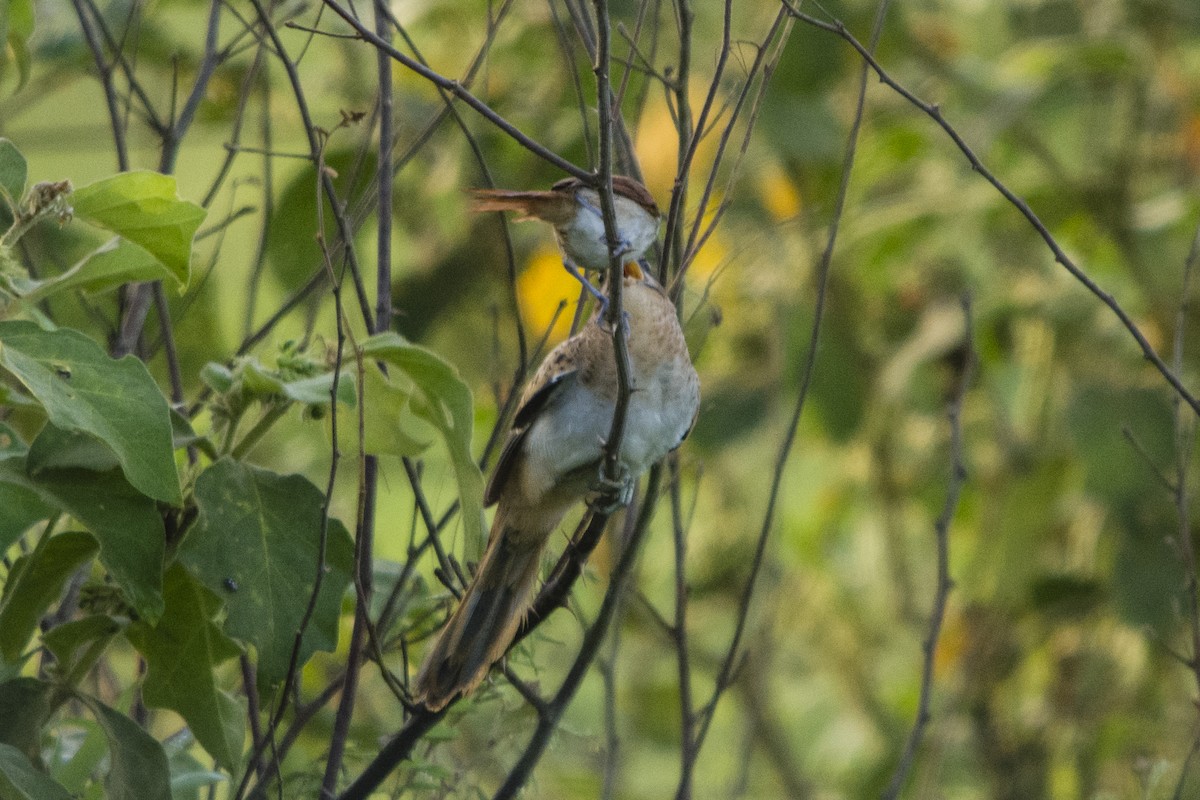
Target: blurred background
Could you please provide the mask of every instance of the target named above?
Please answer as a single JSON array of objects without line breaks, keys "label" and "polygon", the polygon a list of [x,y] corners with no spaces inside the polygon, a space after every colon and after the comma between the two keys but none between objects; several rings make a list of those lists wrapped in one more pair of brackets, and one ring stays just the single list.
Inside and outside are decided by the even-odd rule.
[{"label": "blurred background", "polygon": [[[812,381],[780,489],[732,683],[719,699],[694,767],[697,798],[866,798],[885,789],[917,712],[925,638],[937,580],[936,520],[952,487],[949,406],[975,353],[960,419],[966,480],[948,532],[952,592],[933,658],[931,717],[904,796],[926,798],[1159,798],[1200,796],[1191,586],[1197,578],[1183,541],[1197,538],[1195,422],[1110,311],[1062,268],[1020,213],[980,177],[933,121],[872,77],[829,277]],[[689,257],[680,305],[704,392],[699,423],[678,457],[678,520],[686,541],[688,703],[702,709],[729,647],[811,342],[820,258],[830,233],[860,81],[861,58],[839,37],[797,21],[770,31],[779,7],[764,2],[733,4],[728,56],[690,176],[684,219],[718,224]],[[892,77],[940,110],[999,179],[1028,202],[1069,255],[1128,312],[1154,348],[1197,391],[1197,246],[1200,217],[1200,7],[1192,0],[922,0],[889,8],[876,55]],[[531,356],[567,335],[579,291],[561,268],[548,226],[511,224],[513,284],[501,221],[468,211],[466,187],[543,188],[563,176],[461,104],[452,116],[428,81],[395,66],[396,168],[392,298],[396,330],[454,363],[474,391],[479,455],[519,365],[516,324],[523,325]],[[215,73],[175,163],[181,196],[208,206],[190,290],[170,300],[188,400],[198,397],[203,363],[226,360],[321,268],[312,164],[296,98],[284,72],[245,28],[254,10],[237,2],[224,12],[220,38],[230,55]],[[673,516],[664,498],[615,630],[532,779],[526,797],[663,798],[679,783],[681,706]],[[545,146],[587,168],[595,163],[595,86],[572,16],[584,3],[403,0],[392,9],[421,56]],[[29,158],[31,180],[93,181],[119,168],[103,94],[72,3],[37,2],[27,81],[11,65],[0,77],[0,131]],[[375,51],[364,42],[306,32],[350,30],[318,4],[282,3],[273,9],[315,123],[330,133],[325,157],[357,228],[360,260],[374,274]],[[665,210],[677,176],[676,96],[663,88],[681,69],[674,4],[613,0],[615,80],[627,80],[620,107],[643,179]],[[499,677],[449,716],[398,775],[407,797],[487,797],[525,746],[536,715]],[[153,104],[167,113],[199,66],[209,5],[195,0],[117,1],[95,7]],[[510,657],[510,667],[548,693],[557,686],[602,598],[617,551],[603,544],[571,604]],[[376,556],[381,583],[396,579],[415,523],[412,495],[398,460],[382,460]],[[324,481],[331,448],[325,424],[295,415],[264,438],[250,460]],[[250,352],[272,365],[287,342],[302,341],[321,358],[335,335],[331,300],[323,288],[300,301]],[[346,766],[355,775],[402,719],[399,705],[368,666]],[[688,77],[693,118],[702,107],[721,55],[722,7],[695,3]],[[311,796],[328,742],[329,718],[318,716],[291,753],[284,796]],[[29,262],[63,270],[93,243],[48,224],[26,238]],[[56,319],[105,342],[116,322],[116,301],[54,300]],[[428,632],[445,597],[426,557],[403,630]],[[127,103],[130,166],[158,168],[160,142],[135,101]],[[426,493],[439,515],[456,500],[447,460],[435,447],[422,462]],[[805,12],[841,19],[861,41],[869,40],[876,4],[832,1]],[[319,690],[345,658],[320,653],[305,670],[305,691]],[[356,475],[344,469],[334,511],[353,521]],[[751,95],[723,151],[720,136],[750,75]],[[775,68],[766,87],[751,67],[764,41]],[[167,384],[151,321],[151,370]],[[455,521],[442,538],[461,555],[462,529]],[[397,640],[387,663],[402,673],[407,662]],[[713,202],[700,208],[706,180],[716,170]],[[973,305],[968,342],[962,297]],[[366,116],[341,128],[343,112]]]}]

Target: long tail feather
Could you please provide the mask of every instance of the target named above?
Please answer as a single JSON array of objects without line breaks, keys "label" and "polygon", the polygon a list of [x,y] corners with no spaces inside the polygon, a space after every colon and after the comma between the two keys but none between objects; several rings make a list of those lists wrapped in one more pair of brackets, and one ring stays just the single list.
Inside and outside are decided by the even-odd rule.
[{"label": "long tail feather", "polygon": [[555,224],[561,224],[570,220],[576,209],[572,200],[561,193],[550,191],[519,191],[488,189],[474,189],[469,191],[472,199],[472,210],[477,212],[498,211],[515,211],[520,215],[517,219],[539,219]]},{"label": "long tail feather", "polygon": [[526,537],[517,537],[503,528],[499,533],[499,540],[492,543],[462,600],[423,662],[415,680],[414,698],[434,712],[439,710],[459,694],[468,694],[483,680],[492,664],[504,655],[528,607],[536,581],[544,537],[532,542]]}]

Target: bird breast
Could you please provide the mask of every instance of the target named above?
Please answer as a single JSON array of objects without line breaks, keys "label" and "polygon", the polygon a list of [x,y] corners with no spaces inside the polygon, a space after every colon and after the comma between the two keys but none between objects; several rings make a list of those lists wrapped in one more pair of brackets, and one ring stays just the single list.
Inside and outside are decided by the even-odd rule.
[{"label": "bird breast", "polygon": [[[564,481],[584,467],[597,467],[610,431],[616,404],[610,385],[594,386],[584,381],[576,381],[564,387],[532,424],[525,438],[522,477],[526,497],[543,497],[560,488]],[[620,458],[624,470],[633,478],[680,444],[694,417],[699,398],[698,379],[687,359],[672,359],[662,363],[651,373],[637,376],[629,400]],[[581,476],[590,483],[597,474]]]},{"label": "bird breast", "polygon": [[[600,209],[599,194],[590,189],[580,189],[579,194],[585,201],[569,223],[556,229],[560,245],[578,266],[592,270],[606,269],[609,264],[604,224]],[[656,240],[659,226],[658,220],[637,203],[629,198],[614,194],[614,210],[620,247],[624,249],[620,257],[631,262],[641,257]]]}]

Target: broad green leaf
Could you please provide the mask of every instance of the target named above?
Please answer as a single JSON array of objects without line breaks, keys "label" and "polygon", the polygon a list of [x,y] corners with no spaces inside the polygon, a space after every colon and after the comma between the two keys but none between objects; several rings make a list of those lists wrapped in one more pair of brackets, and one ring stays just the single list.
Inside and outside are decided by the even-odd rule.
[{"label": "broad green leaf", "polygon": [[[285,678],[295,637],[313,588],[318,567],[324,493],[300,475],[281,475],[223,458],[204,471],[196,481],[195,495],[200,517],[180,548],[179,560],[224,601],[228,610],[225,632],[256,647],[260,679],[269,684]],[[316,609],[303,640],[299,661],[302,665],[315,650],[331,650],[336,646],[341,597],[350,580],[353,559],[351,538],[339,520],[328,519],[324,574]]]},{"label": "broad green leaf", "polygon": [[50,776],[76,797],[83,797],[85,789],[94,775],[98,773],[101,764],[108,754],[106,738],[101,727],[91,719],[74,717],[56,728],[53,742],[54,748],[45,758]]},{"label": "broad green leaf", "polygon": [[35,476],[45,470],[69,468],[79,468],[91,471],[106,471],[119,468],[119,463],[114,452],[97,439],[83,432],[63,430],[52,423],[47,423],[34,440],[26,457],[26,465],[30,474]]},{"label": "broad green leaf", "polygon": [[179,281],[178,276],[168,269],[153,255],[142,247],[127,240],[117,237],[104,244],[60,275],[37,281],[29,281],[21,286],[21,295],[27,302],[36,302],[57,293],[73,289],[81,290],[89,294],[96,294],[113,290],[129,282],[168,280],[179,292],[185,288]]},{"label": "broad green leaf", "polygon": [[370,337],[362,347],[364,357],[380,360],[402,373],[417,389],[410,403],[414,413],[434,426],[442,436],[448,451],[458,485],[462,516],[469,557],[478,557],[486,538],[482,511],[483,477],[471,453],[474,417],[471,392],[454,367],[429,350],[409,343],[393,331]]},{"label": "broad green leaf", "polygon": [[23,156],[12,142],[8,139],[0,138],[0,199],[4,199],[15,216],[16,207],[22,196],[27,179],[27,165]]},{"label": "broad green leaf", "polygon": [[173,455],[168,405],[143,363],[130,355],[119,360],[110,359],[96,343],[79,332],[63,329],[48,332],[27,321],[0,322],[0,365],[14,374],[42,404],[52,423],[67,431],[81,431],[102,440],[115,453],[129,482],[148,496],[176,506],[183,502]]},{"label": "broad green leaf", "polygon": [[[4,552],[11,545],[33,524],[48,517],[53,513],[53,509],[41,501],[35,493],[27,489],[0,483],[0,552]],[[0,422],[0,458],[25,455],[28,448],[13,429]],[[1,406],[4,398],[0,398]]]},{"label": "broad green leaf", "polygon": [[93,698],[84,696],[82,700],[91,708],[107,739],[110,753],[110,769],[105,779],[106,800],[171,800],[167,759],[161,744],[130,718]]},{"label": "broad green leaf", "polygon": [[[437,437],[437,430],[423,418],[415,414],[411,406],[413,391],[411,387],[404,388],[389,380],[372,361],[364,370],[363,405],[363,444],[365,452],[375,455],[416,456],[428,448]],[[338,424],[339,443],[345,452],[356,452],[358,447],[357,413],[342,414]]]},{"label": "broad green leaf", "polygon": [[52,669],[60,682],[75,688],[94,664],[114,637],[123,630],[127,622],[106,615],[96,614],[56,626],[42,635],[42,641],[55,657],[55,663]]},{"label": "broad green leaf", "polygon": [[21,535],[35,523],[48,518],[53,512],[53,508],[42,500],[36,492],[24,487],[6,483],[0,480],[0,551],[5,550],[19,539]]},{"label": "broad green leaf", "polygon": [[214,670],[219,664],[240,654],[241,650],[213,621],[221,609],[221,600],[177,564],[168,570],[164,582],[165,611],[157,624],[133,623],[125,634],[146,659],[148,670],[142,694],[148,706],[173,709],[183,717],[192,733],[220,766],[233,772],[239,764],[245,733],[246,714],[237,700],[219,687]]},{"label": "broad green leaf", "polygon": [[13,747],[31,757],[37,757],[40,749],[42,729],[52,712],[51,701],[53,685],[30,677],[19,677],[0,684],[0,743]]},{"label": "broad green leaf", "polygon": [[0,656],[10,662],[18,658],[30,639],[42,615],[59,597],[66,581],[76,570],[94,557],[98,549],[95,539],[90,534],[79,532],[67,532],[50,537],[31,553],[16,560],[8,576],[0,601]]},{"label": "broad green leaf", "polygon": [[72,796],[60,785],[43,773],[37,770],[25,755],[10,745],[0,744],[0,800],[72,800]]},{"label": "broad green leaf", "polygon": [[205,210],[196,204],[178,199],[175,177],[147,171],[121,173],[75,190],[71,199],[76,217],[112,231],[146,249],[170,271],[181,288],[187,288],[190,275],[191,246],[196,231],[206,215]]},{"label": "broad green leaf", "polygon": [[100,559],[142,617],[154,621],[162,611],[161,581],[165,531],[155,502],[130,486],[119,471],[93,472],[78,469],[46,470],[33,477],[29,476],[23,457],[0,458],[0,487],[8,485],[34,493],[43,503],[66,512],[94,534],[100,546]]}]

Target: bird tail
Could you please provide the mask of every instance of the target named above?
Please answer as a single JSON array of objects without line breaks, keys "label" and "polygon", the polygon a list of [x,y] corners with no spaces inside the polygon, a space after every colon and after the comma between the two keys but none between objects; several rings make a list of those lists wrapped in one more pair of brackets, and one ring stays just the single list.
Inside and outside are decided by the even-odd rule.
[{"label": "bird tail", "polygon": [[501,658],[508,648],[529,606],[535,585],[545,537],[519,536],[497,519],[498,539],[489,546],[475,576],[436,642],[425,658],[414,682],[414,700],[437,712],[457,696],[469,694],[484,678],[492,664]]},{"label": "bird tail", "polygon": [[472,199],[472,210],[477,212],[500,211],[516,211],[519,215],[517,220],[540,219],[556,225],[568,222],[576,210],[573,201],[559,192],[549,191],[521,191],[490,189],[473,189],[468,191]]}]

